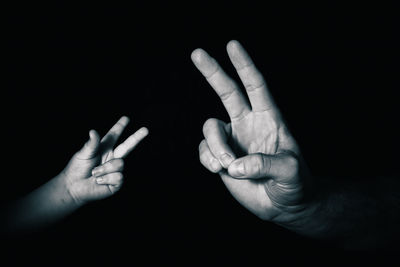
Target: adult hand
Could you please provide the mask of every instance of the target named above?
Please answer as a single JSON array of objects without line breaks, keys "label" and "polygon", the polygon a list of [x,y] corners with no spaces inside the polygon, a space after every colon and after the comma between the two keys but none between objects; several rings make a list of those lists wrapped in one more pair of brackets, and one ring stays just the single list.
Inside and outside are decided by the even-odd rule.
[{"label": "adult hand", "polygon": [[269,92],[265,81],[262,75],[257,69],[252,60],[240,43],[236,41],[230,41],[227,45],[227,52],[247,92],[248,100],[235,81],[227,75],[215,59],[201,49],[193,50],[191,57],[193,62],[219,96],[229,115],[230,119],[229,124],[214,118],[206,120],[203,127],[204,140],[201,141],[199,148],[200,161],[209,170],[220,175],[227,188],[236,199],[245,207],[253,213],[263,219],[283,223],[293,219],[292,215],[303,209],[305,190],[305,180],[309,175],[301,175],[306,168],[302,162],[298,146],[289,131],[280,113]]},{"label": "adult hand", "polygon": [[118,139],[129,122],[129,118],[123,116],[109,131],[101,140],[98,134],[95,130],[90,130],[89,135],[90,139],[85,144],[72,158],[62,173],[66,182],[70,194],[74,201],[80,204],[93,200],[103,199],[112,195],[120,189],[123,181],[123,176],[122,172],[124,163],[123,158],[129,154],[135,147],[148,133],[148,129],[143,127],[130,136],[122,143],[114,149]]}]

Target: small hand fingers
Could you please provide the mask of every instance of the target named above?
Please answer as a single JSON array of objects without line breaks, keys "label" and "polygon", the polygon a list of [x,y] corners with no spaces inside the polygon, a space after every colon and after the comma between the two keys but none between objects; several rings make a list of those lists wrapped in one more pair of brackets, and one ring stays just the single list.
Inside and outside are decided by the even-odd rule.
[{"label": "small hand fingers", "polygon": [[123,174],[120,172],[115,172],[113,173],[109,173],[107,174],[96,178],[96,183],[98,184],[105,185],[103,184],[111,185],[117,187],[118,187],[122,186],[123,180]]},{"label": "small hand fingers", "polygon": [[91,130],[89,133],[89,139],[81,149],[81,150],[76,153],[78,154],[76,154],[79,159],[89,159],[93,158],[96,154],[97,153],[100,141],[100,138],[98,134],[95,130]]},{"label": "small hand fingers", "polygon": [[130,136],[114,150],[114,157],[117,158],[124,158],[147,136],[149,132],[147,128],[143,127]]},{"label": "small hand fingers", "polygon": [[219,120],[215,119],[208,119],[204,124],[203,129],[203,133],[206,140],[209,148],[213,156],[218,159],[220,163],[224,168],[228,168],[228,167],[235,158],[235,155],[230,147],[227,142],[229,134],[227,131],[227,125],[223,122]]},{"label": "small hand fingers", "polygon": [[223,168],[219,161],[213,156],[208,145],[206,139],[202,140],[199,146],[199,155],[200,161],[205,168],[214,173],[216,173],[220,172]]},{"label": "small hand fingers", "polygon": [[122,116],[114,126],[110,129],[106,135],[102,138],[101,143],[107,147],[113,147],[124,130],[129,122],[129,118],[125,116]]},{"label": "small hand fingers", "polygon": [[92,175],[97,177],[102,176],[106,174],[115,172],[119,172],[123,171],[124,167],[124,160],[122,159],[116,158],[108,161],[97,167],[92,170]]}]

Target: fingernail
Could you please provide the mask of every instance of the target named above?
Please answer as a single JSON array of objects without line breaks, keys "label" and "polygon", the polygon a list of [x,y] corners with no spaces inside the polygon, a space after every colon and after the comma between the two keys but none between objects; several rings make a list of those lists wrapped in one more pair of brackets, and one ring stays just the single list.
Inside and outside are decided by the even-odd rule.
[{"label": "fingernail", "polygon": [[102,178],[96,178],[96,182],[99,184],[102,184],[104,181],[104,179]]},{"label": "fingernail", "polygon": [[233,170],[234,170],[236,175],[239,176],[244,176],[245,174],[244,162],[242,161],[237,162],[239,163],[234,163]]},{"label": "fingernail", "polygon": [[228,168],[229,166],[232,162],[234,160],[232,156],[226,153],[222,155],[220,159],[222,164],[224,168]]},{"label": "fingernail", "polygon": [[211,160],[211,167],[214,172],[215,172],[219,171],[221,166],[219,162],[219,161],[214,158]]},{"label": "fingernail", "polygon": [[97,167],[93,169],[92,172],[92,176],[96,176],[100,174],[102,171],[102,169],[98,167]]}]

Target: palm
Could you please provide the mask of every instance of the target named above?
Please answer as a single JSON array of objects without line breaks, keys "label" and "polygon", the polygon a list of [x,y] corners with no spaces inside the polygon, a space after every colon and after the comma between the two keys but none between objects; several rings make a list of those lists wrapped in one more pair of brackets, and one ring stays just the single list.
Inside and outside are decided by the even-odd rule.
[{"label": "palm", "polygon": [[[296,143],[288,144],[279,141],[291,139],[285,129],[286,127],[275,121],[267,111],[257,113],[253,112],[248,114],[242,120],[231,122],[229,126],[232,132],[230,141],[236,155],[240,156],[257,153],[272,155],[284,150],[289,150],[297,154],[297,148]],[[272,202],[267,192],[269,191],[267,187],[272,187],[276,186],[275,180],[268,180],[267,184],[263,180],[241,179],[233,179],[228,173],[224,172],[220,174],[225,184],[236,199],[244,206],[253,212],[269,220],[275,216],[278,212]]]},{"label": "palm", "polygon": [[82,196],[87,196],[91,199],[99,199],[113,194],[115,190],[112,185],[100,185],[95,182],[92,173],[93,168],[102,164],[111,159],[112,151],[98,151],[96,156],[92,157],[88,159],[83,158],[75,157],[68,169],[70,169],[73,173],[68,176],[73,178],[76,183],[81,184],[78,186],[79,192],[77,192],[77,195]]},{"label": "palm", "polygon": [[[240,157],[257,153],[269,155],[276,155],[289,152],[298,156],[299,152],[296,143],[288,131],[286,126],[266,87],[264,80],[243,48],[236,42],[231,42],[228,46],[228,53],[246,89],[251,105],[251,107],[237,85],[205,51],[199,50],[193,56],[194,63],[220,97],[232,121],[223,127],[226,132],[230,153]],[[293,190],[286,190],[281,194],[271,199],[270,190],[278,185],[275,179],[245,179],[236,179],[229,175],[228,171],[222,171],[220,174],[224,183],[235,198],[244,206],[254,213],[266,219],[271,219],[280,212],[278,206],[287,204],[287,200],[291,201],[297,197],[298,192],[297,187]],[[292,182],[296,182],[297,177],[293,177]],[[209,144],[211,151],[213,144]]]},{"label": "palm", "polygon": [[278,126],[275,121],[271,119],[267,111],[258,113],[252,112],[248,114],[242,119],[238,121],[235,121],[230,124],[232,131],[232,140],[237,150],[246,154],[256,153],[258,152],[268,154],[276,154],[279,144]]},{"label": "palm", "polygon": [[104,144],[104,137],[101,145],[100,143],[100,148],[96,153],[96,154],[89,158],[80,158],[79,155],[74,158],[74,168],[70,168],[74,170],[74,172],[73,179],[78,180],[86,179],[90,177],[91,177],[91,172],[93,168],[106,162],[112,159],[113,159],[113,148],[109,142],[106,147]]}]

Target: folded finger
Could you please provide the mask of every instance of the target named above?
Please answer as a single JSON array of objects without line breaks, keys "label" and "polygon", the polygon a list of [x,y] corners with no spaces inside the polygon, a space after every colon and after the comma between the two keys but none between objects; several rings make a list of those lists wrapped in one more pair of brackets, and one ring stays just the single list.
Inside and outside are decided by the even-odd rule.
[{"label": "folded finger", "polygon": [[203,133],[212,154],[220,163],[224,168],[228,168],[231,162],[236,158],[234,153],[228,144],[228,140],[230,128],[228,125],[221,121],[216,119],[210,119],[205,122],[203,129]]},{"label": "folded finger", "polygon": [[123,174],[120,172],[113,172],[115,173],[110,173],[96,178],[96,182],[97,184],[106,185],[104,184],[111,185],[117,187],[118,187],[122,186],[123,180]]},{"label": "folded finger", "polygon": [[119,158],[115,158],[108,161],[97,167],[92,170],[92,175],[97,177],[102,176],[109,173],[118,172],[122,172],[124,168],[124,160]]},{"label": "folded finger", "polygon": [[199,155],[200,161],[205,168],[214,173],[216,173],[220,172],[223,168],[219,161],[215,158],[211,152],[206,140],[202,140],[199,146]]}]

